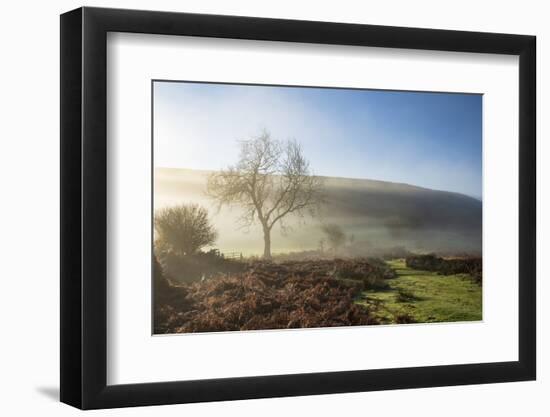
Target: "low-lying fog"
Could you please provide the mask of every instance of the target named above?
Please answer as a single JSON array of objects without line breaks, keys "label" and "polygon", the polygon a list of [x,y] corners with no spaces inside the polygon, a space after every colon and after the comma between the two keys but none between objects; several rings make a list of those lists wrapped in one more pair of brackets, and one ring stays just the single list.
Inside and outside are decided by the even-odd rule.
[{"label": "low-lying fog", "polygon": [[[272,254],[288,252],[319,249],[319,242],[324,236],[320,226],[327,224],[338,224],[348,236],[348,245],[354,245],[368,256],[372,250],[394,247],[403,247],[412,251],[457,252],[481,252],[482,228],[482,201],[461,194],[427,189],[404,184],[360,179],[325,178],[325,203],[318,218],[288,218],[285,223],[292,228],[284,235],[276,224],[272,233]],[[217,209],[217,204],[206,196],[206,185],[209,172],[183,169],[156,168],[154,174],[154,209],[177,204],[198,203],[208,209],[211,221],[219,234],[215,247],[224,252],[241,252],[245,255],[263,254],[263,236],[259,224],[244,230],[238,222],[239,207]]]}]

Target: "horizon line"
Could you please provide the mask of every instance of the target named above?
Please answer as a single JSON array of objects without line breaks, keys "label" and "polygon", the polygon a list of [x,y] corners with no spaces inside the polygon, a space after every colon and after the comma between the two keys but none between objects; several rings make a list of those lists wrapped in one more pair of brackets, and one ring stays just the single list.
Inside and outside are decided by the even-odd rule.
[{"label": "horizon line", "polygon": [[[453,194],[457,194],[463,196],[468,197],[483,203],[482,196],[476,196],[456,191],[447,190],[431,188],[404,182],[400,182],[377,179],[369,178],[347,177],[340,176],[318,175],[313,174],[315,176],[325,178],[339,179],[348,180],[369,181],[386,183],[398,185],[402,185],[430,191],[441,192]],[[176,167],[154,166],[153,165],[153,169],[163,169],[180,170],[184,170],[206,172],[215,172],[220,170]]]}]

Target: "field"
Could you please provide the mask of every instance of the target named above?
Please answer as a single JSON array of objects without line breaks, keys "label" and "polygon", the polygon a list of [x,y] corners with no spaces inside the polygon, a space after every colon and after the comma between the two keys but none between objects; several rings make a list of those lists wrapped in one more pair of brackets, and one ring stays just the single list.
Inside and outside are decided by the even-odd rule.
[{"label": "field", "polygon": [[[174,169],[155,169],[155,255],[154,333],[158,334],[393,324],[475,321],[482,320],[482,261],[480,249],[481,201],[463,195],[386,182],[360,179],[323,178],[320,212],[301,213],[308,218],[292,214],[292,207],[279,208],[269,206],[275,201],[288,201],[280,196],[265,200],[266,207],[259,211],[255,203],[243,203],[241,191],[248,188],[235,188],[230,181],[222,189],[222,203],[227,197],[225,192],[237,190],[238,204],[218,210],[207,183],[221,173]],[[254,197],[280,186],[280,177],[256,175],[251,178],[264,178],[265,183]],[[274,228],[273,219],[259,218],[260,213],[287,213],[283,226]],[[287,192],[288,184],[279,192]],[[302,176],[303,181],[312,177]]]},{"label": "field", "polygon": [[474,281],[470,275],[464,274],[440,275],[434,272],[413,269],[406,266],[404,259],[387,261],[390,267],[396,271],[397,277],[388,281],[389,288],[381,290],[372,289],[363,292],[363,298],[358,303],[368,306],[378,321],[383,324],[395,323],[399,319],[409,318],[410,322],[428,323],[433,322],[475,321],[482,319],[482,287]]},{"label": "field", "polygon": [[153,308],[155,334],[230,331],[468,321],[481,321],[483,273],[482,252],[482,95],[468,94],[263,85],[154,81],[153,86],[153,225],[152,242],[155,261]]},{"label": "field", "polygon": [[469,274],[440,275],[436,272],[418,270],[407,267],[404,259],[385,261],[378,259],[317,259],[298,261],[268,262],[258,260],[250,261],[227,261],[229,273],[220,272],[207,278],[174,284],[164,276],[161,265],[155,261],[155,334],[322,327],[365,325],[467,321],[481,320],[482,285]]}]

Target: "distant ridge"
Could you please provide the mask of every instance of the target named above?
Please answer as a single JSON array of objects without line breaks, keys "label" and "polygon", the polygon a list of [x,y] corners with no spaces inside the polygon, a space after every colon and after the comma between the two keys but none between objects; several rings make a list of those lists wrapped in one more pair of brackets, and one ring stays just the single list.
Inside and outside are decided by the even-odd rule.
[{"label": "distant ridge", "polygon": [[[346,182],[352,185],[371,184],[371,185],[378,184],[382,186],[389,187],[393,186],[398,187],[409,188],[418,190],[438,192],[461,195],[476,200],[481,201],[481,199],[477,197],[453,191],[433,189],[407,183],[364,178],[356,178],[320,175],[318,176],[330,181],[341,181],[344,186]],[[208,175],[216,171],[212,170],[192,169],[183,168],[161,167],[157,167],[154,171],[161,172],[187,172]]]},{"label": "distant ridge", "polygon": [[[317,240],[321,238],[320,223],[335,223],[341,226],[349,236],[353,234],[357,242],[362,242],[367,247],[380,247],[401,246],[413,250],[444,252],[451,251],[480,252],[482,241],[482,201],[473,197],[454,192],[434,190],[409,184],[377,180],[334,177],[324,177],[326,202],[323,208],[322,220],[314,221],[307,221],[306,226],[296,227],[292,234],[279,240],[287,249],[315,247]],[[205,195],[207,177],[212,171],[195,170],[175,168],[155,168],[155,205],[172,204],[176,201],[196,201],[206,205],[211,204]],[[221,231],[227,234],[235,234],[234,229],[227,229],[225,224],[220,223]],[[224,217],[238,217],[234,210],[224,212]]]}]

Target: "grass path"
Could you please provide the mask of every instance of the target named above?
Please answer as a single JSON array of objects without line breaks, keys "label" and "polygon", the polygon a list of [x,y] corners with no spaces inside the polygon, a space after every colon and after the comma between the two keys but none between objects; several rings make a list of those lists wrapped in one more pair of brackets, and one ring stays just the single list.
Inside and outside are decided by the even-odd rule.
[{"label": "grass path", "polygon": [[397,272],[397,277],[388,281],[390,288],[385,290],[372,290],[364,291],[358,303],[369,306],[382,323],[387,324],[399,322],[408,317],[419,323],[430,322],[475,321],[482,320],[482,287],[471,281],[467,275],[463,274],[443,276],[432,272],[416,270],[406,267],[404,260],[394,260],[386,262]]}]

